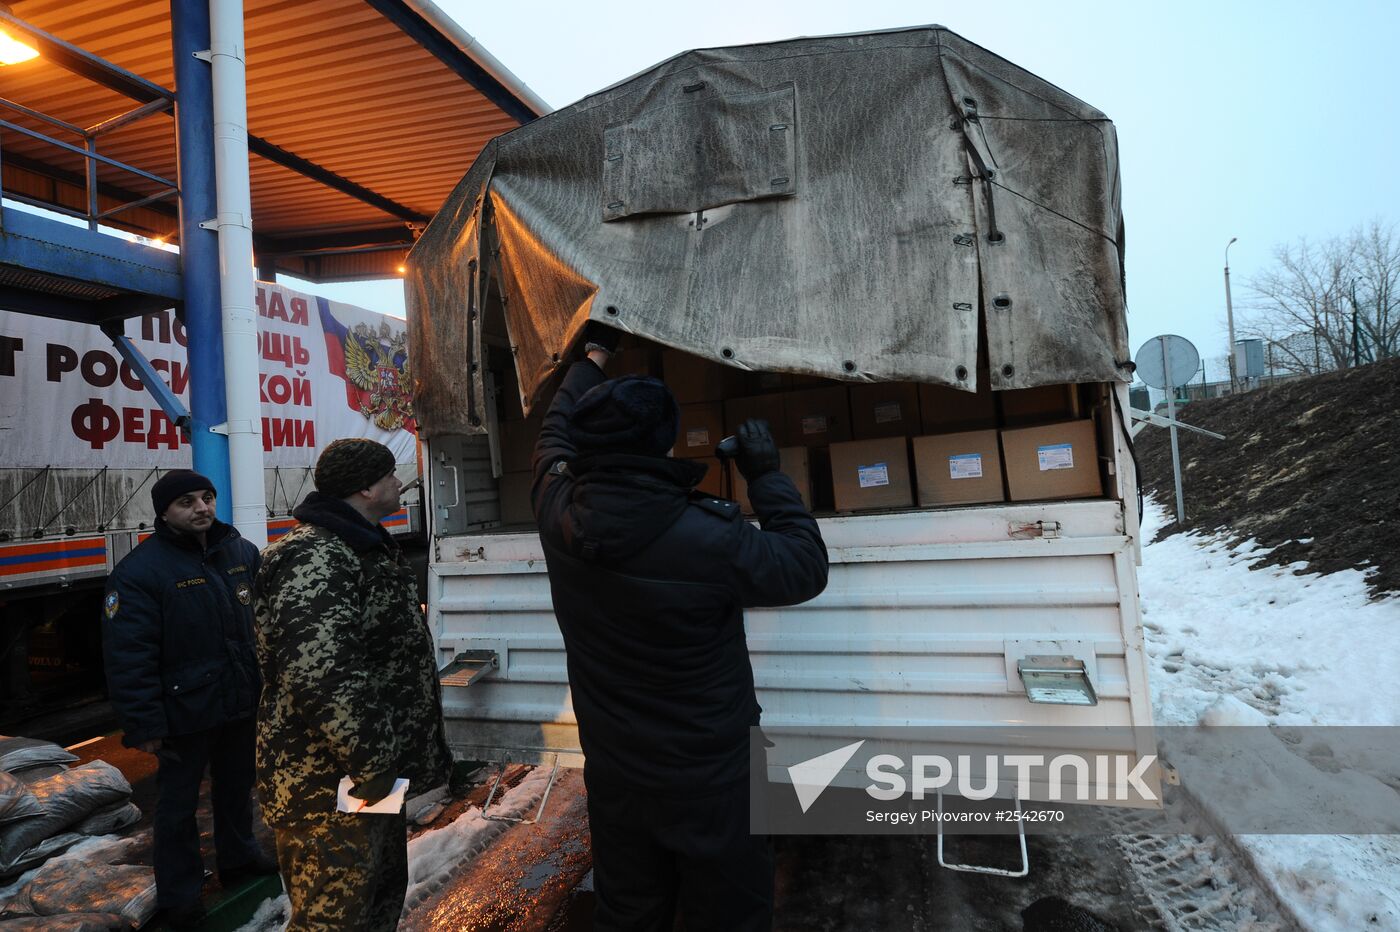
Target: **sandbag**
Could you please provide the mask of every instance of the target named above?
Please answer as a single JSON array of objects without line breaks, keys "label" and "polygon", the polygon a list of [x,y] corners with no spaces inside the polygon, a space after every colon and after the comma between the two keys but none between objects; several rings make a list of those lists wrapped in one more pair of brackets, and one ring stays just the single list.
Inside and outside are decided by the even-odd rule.
[{"label": "sandbag", "polygon": [[27,917],[0,921],[0,932],[116,932],[129,926],[127,920],[117,914],[87,912],[59,916]]},{"label": "sandbag", "polygon": [[43,839],[20,853],[10,861],[0,866],[0,877],[9,878],[23,873],[42,864],[89,837],[75,832],[63,832]]},{"label": "sandbag", "polygon": [[152,868],[139,865],[112,865],[90,862],[79,857],[58,859],[42,867],[28,883],[16,893],[7,910],[8,915],[20,912],[56,920],[81,911],[118,915],[127,925],[137,927],[145,924],[156,911],[156,886]]},{"label": "sandbag", "polygon": [[140,821],[143,812],[132,802],[120,802],[96,811],[74,827],[73,831],[86,835],[104,835],[116,832]]},{"label": "sandbag", "polygon": [[27,852],[42,841],[72,827],[99,810],[130,799],[131,786],[117,768],[103,761],[94,761],[30,785],[29,790],[43,808],[42,814],[16,823],[0,826],[0,875],[12,874],[22,858],[27,859]]},{"label": "sandbag", "polygon": [[0,824],[9,823],[41,814],[43,809],[24,782],[11,774],[0,772]]},{"label": "sandbag", "polygon": [[0,771],[10,772],[43,764],[66,764],[75,762],[80,758],[52,742],[31,738],[0,735]]},{"label": "sandbag", "polygon": [[68,769],[67,764],[55,763],[53,764],[42,764],[10,771],[12,775],[28,784],[32,784],[63,772]]}]

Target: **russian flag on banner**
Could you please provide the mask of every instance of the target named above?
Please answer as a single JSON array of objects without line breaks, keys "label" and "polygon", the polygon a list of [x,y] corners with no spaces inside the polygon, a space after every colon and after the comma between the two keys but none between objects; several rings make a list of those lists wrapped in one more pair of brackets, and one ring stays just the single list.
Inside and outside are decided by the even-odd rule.
[{"label": "russian flag on banner", "polygon": [[317,297],[316,301],[326,343],[329,371],[344,380],[347,406],[386,430],[404,429],[416,434],[416,420],[413,415],[407,380],[407,352],[400,343],[386,344],[373,337],[366,337],[344,326],[331,312],[327,298]]}]

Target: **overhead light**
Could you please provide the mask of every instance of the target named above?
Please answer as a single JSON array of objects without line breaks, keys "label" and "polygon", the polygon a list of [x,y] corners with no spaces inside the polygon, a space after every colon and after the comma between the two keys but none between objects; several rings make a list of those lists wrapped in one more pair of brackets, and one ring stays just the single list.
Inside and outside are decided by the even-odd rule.
[{"label": "overhead light", "polygon": [[406,274],[407,268],[403,265],[399,265],[397,268],[397,272],[402,275],[402,274]]},{"label": "overhead light", "polygon": [[38,50],[12,37],[6,31],[0,30],[0,65],[14,65],[34,59],[39,55]]}]

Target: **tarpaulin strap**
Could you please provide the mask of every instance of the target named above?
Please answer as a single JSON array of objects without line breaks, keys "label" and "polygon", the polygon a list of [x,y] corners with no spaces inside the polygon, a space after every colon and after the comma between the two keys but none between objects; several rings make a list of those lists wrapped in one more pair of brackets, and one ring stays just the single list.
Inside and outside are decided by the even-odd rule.
[{"label": "tarpaulin strap", "polygon": [[989,223],[988,241],[993,242],[1001,242],[1005,237],[999,230],[996,223],[993,190],[993,181],[994,171],[987,166],[976,146],[968,139],[967,148],[973,161],[977,167],[976,177],[982,181],[986,197],[986,207]]}]

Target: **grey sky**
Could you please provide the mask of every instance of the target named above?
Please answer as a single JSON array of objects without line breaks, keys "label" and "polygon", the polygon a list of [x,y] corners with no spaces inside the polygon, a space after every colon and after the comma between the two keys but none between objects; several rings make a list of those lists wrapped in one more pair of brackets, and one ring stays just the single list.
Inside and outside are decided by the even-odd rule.
[{"label": "grey sky", "polygon": [[[686,49],[937,22],[1054,83],[1108,114],[1118,128],[1126,225],[1131,349],[1160,332],[1176,332],[1194,341],[1211,366],[1226,353],[1222,268],[1226,242],[1239,236],[1230,254],[1237,310],[1247,299],[1244,285],[1281,242],[1338,235],[1369,219],[1400,220],[1400,103],[1400,2],[1365,0],[1140,3],[1007,0],[994,4],[896,2],[892,0],[666,3],[625,0],[594,5],[560,2],[493,4],[435,1],[548,103],[558,108]],[[390,284],[343,286],[343,300],[401,314],[401,288]]]}]

